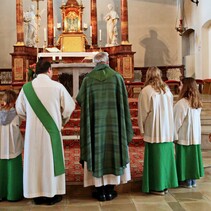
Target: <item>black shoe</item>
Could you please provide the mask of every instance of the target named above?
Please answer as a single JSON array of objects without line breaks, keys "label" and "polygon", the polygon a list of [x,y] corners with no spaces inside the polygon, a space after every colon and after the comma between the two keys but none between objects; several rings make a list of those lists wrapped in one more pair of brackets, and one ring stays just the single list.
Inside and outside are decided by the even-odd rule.
[{"label": "black shoe", "polygon": [[35,204],[38,205],[45,204],[47,201],[47,197],[38,197],[33,199]]},{"label": "black shoe", "polygon": [[106,196],[106,200],[109,200],[107,201],[114,199],[116,196],[117,198],[117,193],[114,189],[115,186],[113,185],[106,185],[105,188]]},{"label": "black shoe", "polygon": [[96,187],[96,191],[92,193],[92,197],[98,200],[99,201],[106,201],[105,190],[104,188],[106,187],[102,186],[100,187]]},{"label": "black shoe", "polygon": [[93,192],[92,195],[92,197],[98,200],[99,201],[106,201],[106,197],[104,193],[100,193],[96,191],[97,192]]},{"label": "black shoe", "polygon": [[106,193],[106,200],[108,201],[112,200],[118,196],[116,195],[118,195],[116,191],[113,190],[112,192]]},{"label": "black shoe", "polygon": [[62,201],[62,195],[55,195],[55,196],[51,198],[47,198],[47,205],[53,205],[61,201]]}]

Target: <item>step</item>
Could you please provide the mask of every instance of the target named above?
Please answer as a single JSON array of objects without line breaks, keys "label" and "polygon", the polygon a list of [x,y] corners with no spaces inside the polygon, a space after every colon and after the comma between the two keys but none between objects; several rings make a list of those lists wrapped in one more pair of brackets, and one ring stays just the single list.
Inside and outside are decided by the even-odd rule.
[{"label": "step", "polygon": [[[80,141],[80,135],[62,135],[63,142],[64,141]],[[134,136],[131,142],[133,144],[138,143],[144,145],[143,137],[140,135],[134,135]]]},{"label": "step", "polygon": [[131,118],[136,117],[138,117],[138,109],[136,108],[134,109],[130,109]]},{"label": "step", "polygon": [[202,109],[201,113],[202,117],[203,115],[206,116],[211,116],[211,109]]},{"label": "step", "polygon": [[201,138],[201,148],[204,149],[209,149],[210,151],[211,147],[211,125],[202,125]]}]

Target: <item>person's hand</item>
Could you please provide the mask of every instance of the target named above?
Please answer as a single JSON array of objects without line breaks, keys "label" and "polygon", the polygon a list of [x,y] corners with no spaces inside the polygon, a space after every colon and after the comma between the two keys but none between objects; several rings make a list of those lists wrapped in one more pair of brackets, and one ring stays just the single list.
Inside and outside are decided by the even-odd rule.
[{"label": "person's hand", "polygon": [[175,140],[173,141],[175,145],[176,144],[178,143],[178,140]]}]

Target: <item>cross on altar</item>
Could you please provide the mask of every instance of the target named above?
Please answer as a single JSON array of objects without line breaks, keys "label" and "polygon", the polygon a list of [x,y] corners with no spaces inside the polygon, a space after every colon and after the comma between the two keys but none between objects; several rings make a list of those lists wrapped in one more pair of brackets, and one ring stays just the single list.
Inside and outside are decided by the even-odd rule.
[{"label": "cross on altar", "polygon": [[[36,35],[35,39],[37,51],[37,55],[39,53],[39,49],[38,45],[39,41],[38,33],[39,23],[40,14],[39,9],[39,3],[40,1],[44,1],[45,0],[32,0],[32,2],[35,1],[37,3],[36,16]],[[37,60],[38,62],[38,58],[37,56]]]}]

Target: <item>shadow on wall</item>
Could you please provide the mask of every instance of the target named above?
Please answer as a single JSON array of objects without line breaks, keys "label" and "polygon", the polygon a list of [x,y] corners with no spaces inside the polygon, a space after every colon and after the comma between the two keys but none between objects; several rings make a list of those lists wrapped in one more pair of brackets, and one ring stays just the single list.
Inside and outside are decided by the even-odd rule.
[{"label": "shadow on wall", "polygon": [[148,3],[149,2],[158,4],[158,3],[162,4],[173,5],[177,5],[177,1],[173,0],[134,0],[137,1],[147,2]]},{"label": "shadow on wall", "polygon": [[139,44],[143,47],[145,48],[144,62],[144,66],[146,67],[153,66],[161,66],[170,65],[170,61],[169,50],[167,46],[166,46],[164,42],[158,39],[158,35],[156,31],[154,30],[150,30],[149,32],[149,36],[142,39],[141,38]]}]

